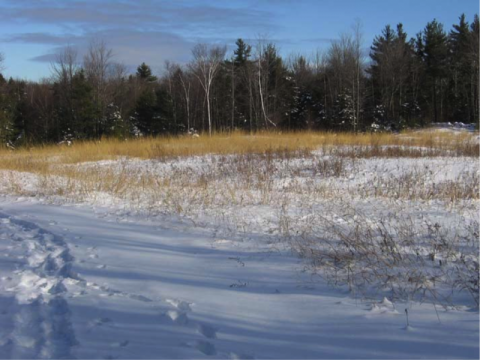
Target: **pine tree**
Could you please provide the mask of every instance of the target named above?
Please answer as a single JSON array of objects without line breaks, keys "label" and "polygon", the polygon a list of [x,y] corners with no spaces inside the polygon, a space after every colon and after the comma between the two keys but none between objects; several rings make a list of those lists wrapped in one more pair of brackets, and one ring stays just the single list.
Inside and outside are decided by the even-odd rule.
[{"label": "pine tree", "polygon": [[162,88],[158,88],[155,94],[156,98],[155,111],[154,122],[154,126],[153,126],[155,134],[168,133],[177,133],[179,129],[175,125],[173,113],[173,105],[171,97],[167,91]]},{"label": "pine tree", "polygon": [[152,89],[146,89],[141,95],[137,101],[133,116],[134,126],[144,135],[157,135],[163,133],[176,131],[173,125],[173,114],[172,103],[168,92],[160,88],[155,91]]},{"label": "pine tree", "polygon": [[[262,83],[263,99],[265,107],[265,111],[272,123],[281,123],[285,115],[290,109],[291,100],[293,95],[293,89],[289,74],[281,56],[279,55],[278,50],[273,43],[269,43],[265,48],[262,57]],[[265,121],[264,126],[269,127],[269,121]]]},{"label": "pine tree", "polygon": [[72,80],[72,123],[70,128],[64,129],[64,136],[68,137],[72,134],[75,139],[86,139],[101,135],[96,127],[99,124],[97,120],[100,115],[98,109],[95,105],[92,86],[87,81],[84,70],[81,70],[75,74]]},{"label": "pine tree", "polygon": [[17,91],[18,92],[16,105],[14,109],[13,120],[13,126],[12,137],[11,141],[13,142],[15,146],[20,146],[25,144],[29,142],[28,138],[30,134],[30,124],[32,120],[28,112],[28,107],[27,102],[25,96],[25,83],[21,82],[18,86]]},{"label": "pine tree", "polygon": [[144,80],[148,82],[153,82],[157,81],[157,77],[154,76],[153,77],[151,68],[144,62],[139,66],[137,68],[137,77]]},{"label": "pine tree", "polygon": [[333,123],[334,128],[344,131],[353,129],[353,125],[355,121],[355,104],[352,97],[347,88],[343,93],[339,94],[334,104]]},{"label": "pine tree", "polygon": [[397,75],[393,58],[396,51],[397,35],[390,25],[386,25],[382,31],[382,35],[375,37],[371,47],[370,56],[372,63],[368,71],[371,76],[372,87],[373,89],[372,116],[375,122],[375,126],[385,127],[389,121],[394,121],[395,115],[394,103],[392,100]]},{"label": "pine tree", "polygon": [[126,125],[125,121],[122,116],[121,112],[117,105],[111,103],[107,108],[106,118],[105,125],[105,131],[104,135],[111,137],[114,137],[120,139],[124,139],[128,134]]},{"label": "pine tree", "polygon": [[478,127],[479,123],[479,110],[480,106],[479,101],[479,79],[480,75],[479,70],[479,39],[480,31],[479,16],[475,14],[474,19],[470,27],[469,48],[468,57],[470,61],[470,68],[471,68],[469,85],[470,89],[469,104],[471,117],[470,118],[470,122],[475,123]]},{"label": "pine tree", "polygon": [[471,107],[469,103],[469,82],[472,69],[468,56],[469,48],[470,32],[469,25],[464,14],[459,17],[459,24],[454,24],[449,36],[449,44],[450,66],[449,73],[450,81],[449,92],[452,96],[449,96],[452,109],[451,116],[457,121],[470,122],[471,117],[470,113]]},{"label": "pine tree", "polygon": [[433,120],[436,122],[444,120],[443,106],[443,99],[444,91],[447,89],[445,80],[447,69],[448,50],[447,35],[443,29],[443,25],[434,20],[432,22],[428,23],[423,33],[423,47],[422,54],[425,65],[426,75],[432,98],[433,114]]},{"label": "pine tree", "polygon": [[137,101],[133,117],[134,119],[134,124],[141,134],[146,135],[151,135],[153,132],[153,121],[155,110],[155,104],[156,100],[155,95],[152,89],[146,89],[140,96]]},{"label": "pine tree", "polygon": [[[89,139],[99,135],[97,128],[99,113],[94,101],[92,87],[87,81],[84,70],[80,69],[72,78],[70,85],[66,88],[57,83],[54,86],[54,96],[56,100],[56,107],[55,111],[57,124],[55,128],[55,134],[51,134],[55,141],[70,142],[76,139]],[[69,94],[63,94],[66,89]]]},{"label": "pine tree", "polygon": [[370,57],[373,62],[368,70],[371,76],[370,80],[373,91],[371,95],[373,98],[370,102],[370,111],[377,125],[399,129],[403,126],[404,108],[413,100],[409,98],[411,90],[409,86],[409,80],[411,76],[413,53],[411,45],[406,40],[407,36],[403,29],[403,24],[398,24],[396,30],[392,29],[388,24],[382,31],[382,35],[375,37],[374,41],[371,47]]},{"label": "pine tree", "polygon": [[247,62],[249,58],[251,55],[251,51],[252,49],[250,45],[246,44],[243,40],[244,39],[238,39],[235,44],[236,44],[237,48],[234,52],[234,63],[238,66],[244,66]]},{"label": "pine tree", "polygon": [[[13,147],[12,141],[14,138],[14,105],[12,97],[10,96],[9,87],[11,85],[11,81],[7,83],[5,80],[0,83],[0,146],[4,146]],[[2,78],[4,80],[3,75]]]},{"label": "pine tree", "polygon": [[252,49],[251,45],[246,44],[241,38],[236,41],[237,48],[234,51],[234,55],[233,62],[234,66],[233,71],[233,76],[234,86],[231,91],[234,98],[234,102],[233,106],[234,116],[233,127],[237,126],[246,128],[250,126],[252,122],[251,115],[252,103],[250,94],[252,87],[251,68],[252,70],[251,53]]},{"label": "pine tree", "polygon": [[290,99],[290,103],[286,118],[281,125],[294,129],[308,129],[319,125],[320,120],[317,108],[319,104],[318,99],[315,99],[315,89],[319,87],[315,83],[316,78],[313,73],[310,65],[304,56],[298,56],[291,61],[289,74],[283,84],[285,100]]}]

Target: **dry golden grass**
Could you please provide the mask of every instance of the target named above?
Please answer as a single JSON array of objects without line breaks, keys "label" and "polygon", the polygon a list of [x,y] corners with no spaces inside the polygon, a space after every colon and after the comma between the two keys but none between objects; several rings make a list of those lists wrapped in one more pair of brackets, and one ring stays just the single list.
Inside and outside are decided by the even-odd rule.
[{"label": "dry golden grass", "polygon": [[408,132],[398,135],[386,133],[378,134],[322,133],[315,132],[281,133],[266,132],[253,135],[247,135],[239,132],[231,134],[216,134],[211,137],[204,136],[197,138],[177,137],[144,138],[125,141],[113,139],[105,139],[101,141],[77,142],[71,147],[52,145],[31,147],[16,150],[0,149],[0,168],[21,171],[28,171],[40,173],[46,172],[50,164],[67,164],[114,159],[121,157],[148,159],[156,159],[215,154],[223,155],[234,154],[284,153],[322,149],[327,153],[339,146],[359,146],[361,151],[347,154],[348,156],[369,157],[419,157],[424,153],[414,149],[381,150],[383,146],[414,147],[423,148],[429,156],[451,155],[456,156],[479,156],[478,142],[472,141],[473,136],[467,133],[455,134],[445,132],[423,131],[421,132]]},{"label": "dry golden grass", "polygon": [[[290,240],[290,246],[335,284],[345,282],[359,293],[364,282],[392,286],[392,291],[416,295],[418,289],[427,289],[436,302],[439,295],[425,277],[435,265],[422,257],[410,257],[409,248],[436,249],[443,237],[407,217],[403,223],[396,220],[397,215],[413,208],[416,214],[428,213],[432,202],[435,215],[442,209],[451,213],[468,214],[469,208],[478,209],[480,180],[478,174],[478,142],[473,134],[430,131],[418,131],[399,134],[299,133],[221,134],[196,138],[184,137],[147,138],[125,141],[107,139],[97,142],[79,142],[70,147],[49,145],[15,150],[0,150],[0,170],[13,170],[0,172],[0,188],[6,193],[97,204],[107,201],[107,206],[156,214],[177,214],[201,224],[204,217],[227,231],[264,234]],[[356,214],[366,198],[371,204],[371,214],[359,217],[350,229],[343,225],[327,227],[327,238],[335,242],[333,247],[321,237],[324,217],[339,214]],[[478,295],[478,264],[473,268],[460,257],[453,265],[461,278],[461,282],[447,283],[456,291],[461,286]],[[460,237],[455,234],[443,253],[469,251],[478,257],[478,241],[467,247],[455,241]],[[457,162],[465,168],[448,180],[439,175],[454,168]],[[213,153],[220,156],[181,160],[180,157],[200,156]],[[399,246],[395,252],[392,234],[398,234]],[[390,277],[392,266],[402,270],[398,276]],[[393,164],[401,170],[391,172],[392,166],[381,167],[383,163]],[[452,229],[462,229],[468,225],[466,220]],[[366,165],[373,163],[380,165],[379,172]],[[154,159],[159,161],[129,161],[135,159]],[[467,241],[478,240],[468,233]],[[443,280],[444,274],[440,273],[435,281]],[[95,163],[101,160],[118,160],[105,163]],[[394,220],[389,219],[385,214],[394,214]],[[391,158],[383,161],[369,158]],[[432,239],[432,243],[424,243],[424,239]],[[453,268],[444,266],[446,273]],[[351,278],[352,271],[359,276]],[[397,158],[409,158],[401,162]]]},{"label": "dry golden grass", "polygon": [[[426,156],[478,156],[478,144],[472,135],[422,131],[399,134],[342,134],[305,132],[295,133],[262,133],[252,136],[240,133],[203,136],[199,138],[181,137],[147,138],[125,141],[107,139],[97,142],[79,142],[70,147],[50,145],[12,150],[0,149],[0,169],[34,174],[27,182],[20,176],[4,171],[0,173],[0,178],[10,194],[59,196],[79,202],[105,193],[142,208],[153,208],[165,211],[186,214],[189,206],[196,209],[218,208],[224,206],[244,206],[262,203],[277,206],[280,198],[288,195],[292,201],[346,197],[346,190],[329,182],[328,178],[346,178],[355,171],[357,159],[377,157],[394,158],[418,158]],[[453,182],[424,186],[422,176],[406,175],[402,179],[386,176],[373,188],[369,184],[347,190],[351,196],[416,199],[447,199],[454,201],[465,199],[478,199],[478,177],[469,173]],[[204,157],[190,161],[199,167],[178,166],[177,158],[202,155],[219,154],[212,163]],[[137,169],[132,161],[122,159],[154,159],[166,167],[161,171],[150,165]],[[96,164],[101,160],[119,160],[108,164]],[[278,181],[285,181],[287,185],[279,185]]]}]

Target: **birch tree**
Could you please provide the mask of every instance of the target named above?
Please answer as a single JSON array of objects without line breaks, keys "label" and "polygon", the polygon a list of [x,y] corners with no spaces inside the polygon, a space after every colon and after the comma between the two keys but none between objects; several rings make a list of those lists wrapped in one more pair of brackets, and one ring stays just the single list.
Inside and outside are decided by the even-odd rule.
[{"label": "birch tree", "polygon": [[207,108],[207,116],[208,120],[209,136],[213,135],[212,134],[211,98],[210,98],[212,85],[216,75],[224,59],[226,52],[226,46],[212,46],[210,47],[206,44],[198,44],[192,49],[193,61],[189,66],[193,73],[199,81],[205,93]]}]

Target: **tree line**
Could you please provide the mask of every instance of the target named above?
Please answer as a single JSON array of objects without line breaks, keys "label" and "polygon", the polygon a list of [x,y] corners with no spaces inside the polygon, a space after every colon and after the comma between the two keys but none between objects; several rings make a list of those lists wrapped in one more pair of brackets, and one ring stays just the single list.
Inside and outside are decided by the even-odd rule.
[{"label": "tree line", "polygon": [[0,143],[10,147],[34,143],[62,142],[107,137],[124,138],[165,134],[242,130],[252,133],[264,129],[355,131],[394,131],[406,128],[424,126],[432,122],[456,121],[475,124],[479,118],[479,19],[477,14],[470,24],[464,14],[447,34],[442,24],[434,20],[415,36],[409,39],[401,23],[394,27],[387,25],[374,40],[367,55],[364,50],[360,24],[331,43],[329,48],[309,56],[294,54],[284,58],[274,43],[260,38],[252,44],[238,38],[232,55],[227,57],[227,46],[197,44],[192,51],[192,59],[186,66],[167,61],[161,78],[154,76],[150,67],[144,63],[138,66],[135,74],[130,74],[125,66],[115,62],[113,53],[103,41],[93,41],[81,60],[75,48],[66,47],[52,64],[52,77],[38,82],[6,79],[1,75],[3,57],[0,53]]}]

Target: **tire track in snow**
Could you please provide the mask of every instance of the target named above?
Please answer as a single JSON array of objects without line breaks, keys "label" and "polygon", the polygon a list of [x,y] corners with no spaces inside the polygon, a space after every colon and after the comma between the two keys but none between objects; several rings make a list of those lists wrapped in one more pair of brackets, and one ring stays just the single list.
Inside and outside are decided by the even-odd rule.
[{"label": "tire track in snow", "polygon": [[18,284],[9,290],[15,293],[15,304],[13,308],[13,323],[14,327],[9,339],[11,358],[74,358],[71,347],[77,344],[71,320],[71,315],[68,303],[65,298],[67,290],[63,283],[65,279],[79,279],[72,271],[72,263],[73,259],[65,242],[62,238],[46,231],[35,224],[30,222],[13,218],[0,212],[1,227],[8,227],[9,232],[15,234],[15,241],[23,248],[26,262],[17,272],[19,276]]}]

